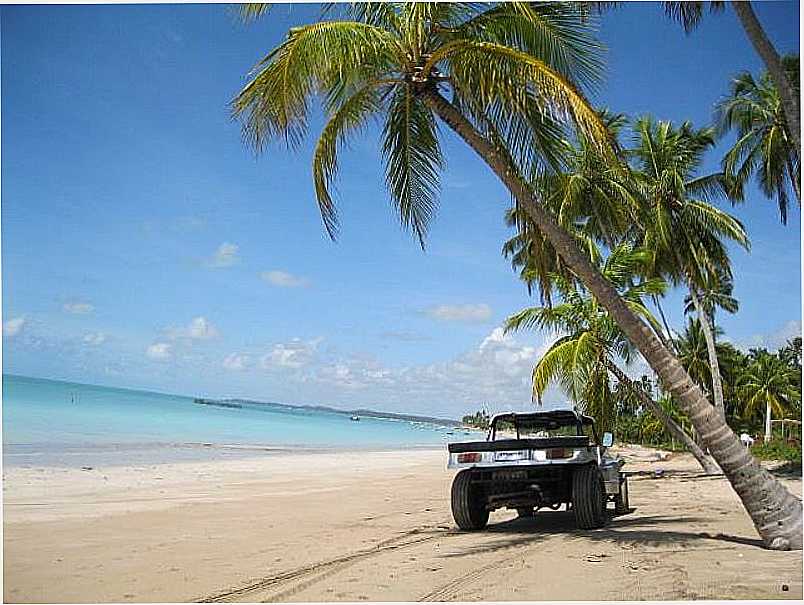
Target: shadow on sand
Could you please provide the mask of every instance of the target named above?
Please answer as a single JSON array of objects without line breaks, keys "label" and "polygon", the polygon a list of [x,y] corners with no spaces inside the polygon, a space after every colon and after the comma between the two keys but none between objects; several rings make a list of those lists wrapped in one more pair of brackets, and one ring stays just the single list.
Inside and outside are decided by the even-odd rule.
[{"label": "shadow on sand", "polygon": [[576,527],[574,515],[571,511],[540,511],[532,518],[519,518],[491,524],[483,532],[489,539],[461,549],[457,552],[443,553],[444,558],[459,557],[502,550],[512,547],[534,544],[559,534],[570,540],[605,542],[627,547],[634,546],[674,546],[693,549],[702,546],[702,541],[716,541],[762,548],[761,540],[740,536],[661,528],[667,524],[681,525],[707,520],[702,518],[689,516],[633,516],[635,509],[631,509],[631,513],[625,515],[612,517],[608,525],[597,530],[581,530]]}]

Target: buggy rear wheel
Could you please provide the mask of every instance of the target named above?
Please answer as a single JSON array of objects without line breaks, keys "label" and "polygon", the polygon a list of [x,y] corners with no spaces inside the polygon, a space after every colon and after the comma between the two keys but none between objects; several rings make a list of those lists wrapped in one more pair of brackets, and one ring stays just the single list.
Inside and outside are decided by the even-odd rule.
[{"label": "buggy rear wheel", "polygon": [[607,498],[602,477],[597,467],[590,464],[578,468],[574,471],[572,481],[572,507],[574,511],[577,526],[582,529],[592,529],[599,528],[605,525],[607,521],[606,505]]},{"label": "buggy rear wheel", "polygon": [[453,517],[459,528],[465,530],[478,530],[484,528],[488,522],[489,514],[477,485],[472,483],[472,471],[464,470],[457,474],[452,484],[451,495],[451,505]]}]

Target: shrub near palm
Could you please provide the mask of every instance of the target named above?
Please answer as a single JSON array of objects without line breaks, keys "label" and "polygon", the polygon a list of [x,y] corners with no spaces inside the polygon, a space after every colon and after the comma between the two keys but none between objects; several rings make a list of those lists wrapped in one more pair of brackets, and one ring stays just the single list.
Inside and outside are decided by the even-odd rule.
[{"label": "shrub near palm", "polygon": [[233,102],[234,113],[243,120],[244,138],[259,151],[273,138],[297,144],[305,134],[311,101],[322,102],[327,120],[313,155],[313,179],[325,226],[332,236],[337,232],[337,215],[329,187],[336,171],[338,146],[375,118],[383,122],[383,151],[389,192],[403,224],[409,226],[423,242],[437,203],[438,180],[443,161],[437,127],[439,121],[471,147],[506,187],[574,274],[580,279],[639,350],[690,418],[743,502],[765,544],[772,549],[801,548],[802,503],[753,459],[650,326],[636,315],[543,205],[529,178],[538,171],[548,153],[559,153],[564,140],[556,121],[575,127],[604,150],[605,156],[614,162],[605,125],[581,92],[581,87],[596,80],[602,51],[591,36],[586,12],[580,4],[507,4],[413,3],[351,4],[342,20],[328,20],[295,29],[255,67],[254,75]]}]

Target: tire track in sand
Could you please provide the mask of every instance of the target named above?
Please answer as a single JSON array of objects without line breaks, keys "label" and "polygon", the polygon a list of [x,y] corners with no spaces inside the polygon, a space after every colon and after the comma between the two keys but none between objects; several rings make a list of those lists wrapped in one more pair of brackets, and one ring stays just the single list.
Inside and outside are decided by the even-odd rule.
[{"label": "tire track in sand", "polygon": [[[437,539],[461,533],[454,529],[424,529],[420,528],[406,532],[402,535],[382,541],[372,547],[345,555],[321,561],[255,580],[243,586],[234,587],[198,598],[194,602],[231,602],[261,591],[271,590],[270,594],[261,598],[264,603],[294,594],[343,570],[360,561],[389,552],[414,546]],[[293,586],[294,581],[299,583]]]},{"label": "tire track in sand", "polygon": [[440,602],[452,600],[462,592],[466,590],[468,585],[481,578],[488,573],[499,569],[506,566],[513,561],[520,560],[524,557],[521,551],[517,551],[515,555],[494,561],[494,562],[474,568],[468,572],[459,576],[418,598],[417,602]]}]

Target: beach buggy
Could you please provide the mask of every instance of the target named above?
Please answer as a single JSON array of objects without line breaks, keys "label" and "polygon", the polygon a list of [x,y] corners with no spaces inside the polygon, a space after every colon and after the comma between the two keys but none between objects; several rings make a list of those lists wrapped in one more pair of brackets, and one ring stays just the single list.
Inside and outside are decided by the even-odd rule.
[{"label": "beach buggy", "polygon": [[627,478],[620,470],[624,462],[608,456],[607,451],[613,440],[611,433],[605,433],[599,441],[592,418],[569,410],[527,413],[508,413],[496,415],[491,419],[486,441],[449,443],[449,468],[459,470],[452,484],[451,503],[453,516],[460,529],[477,530],[486,527],[490,511],[502,508],[516,509],[520,517],[532,516],[539,508],[557,509],[563,504],[573,512],[579,529],[601,528],[608,520],[607,503],[613,501],[615,514],[629,513]]}]

